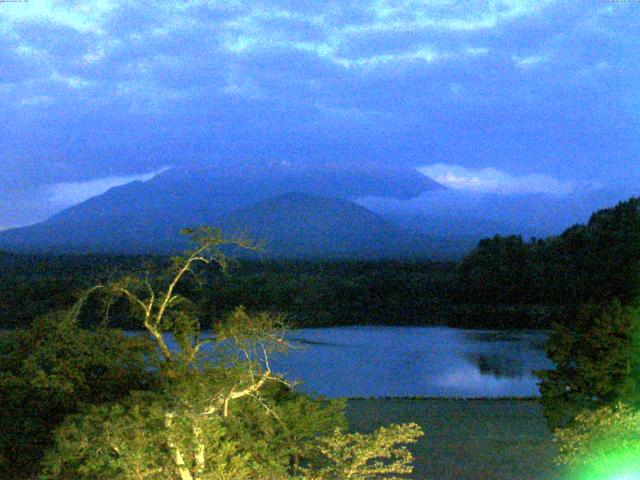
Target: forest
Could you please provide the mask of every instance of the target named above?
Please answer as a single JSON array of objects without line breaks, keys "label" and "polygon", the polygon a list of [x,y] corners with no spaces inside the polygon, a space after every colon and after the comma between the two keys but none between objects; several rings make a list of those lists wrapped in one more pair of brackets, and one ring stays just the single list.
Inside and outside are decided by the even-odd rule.
[{"label": "forest", "polygon": [[[240,305],[252,309],[284,314],[292,327],[316,327],[346,325],[445,325],[459,327],[500,329],[507,328],[545,329],[571,318],[582,305],[589,302],[607,303],[615,299],[626,305],[640,296],[640,224],[637,214],[640,199],[633,198],[614,207],[595,212],[586,225],[575,225],[556,237],[526,240],[519,236],[500,236],[484,239],[461,262],[405,261],[255,260],[239,259],[232,262],[224,276],[213,275],[200,281],[190,280],[181,288],[196,300],[202,314],[212,320]],[[5,328],[26,326],[41,314],[73,304],[82,289],[124,274],[163,270],[172,260],[166,257],[116,256],[31,256],[0,253],[0,325]],[[139,328],[127,323],[126,316],[114,311],[111,317],[112,324],[125,328]],[[100,314],[87,314],[86,322],[96,321]]]},{"label": "forest", "polygon": [[[640,393],[640,309],[640,199],[634,199],[595,213],[586,225],[576,225],[557,237],[525,241],[519,236],[486,238],[459,263],[381,261],[377,262],[263,261],[235,260],[224,253],[227,245],[255,251],[260,246],[244,239],[226,239],[217,228],[187,229],[194,248],[177,257],[31,256],[4,254],[0,304],[4,330],[0,336],[0,397],[6,413],[0,417],[0,473],[4,478],[73,479],[133,479],[230,480],[247,479],[315,480],[404,478],[413,472],[429,471],[429,461],[446,459],[464,470],[463,478],[471,478],[506,448],[498,441],[491,452],[473,445],[461,463],[446,452],[434,459],[425,445],[454,425],[463,430],[467,421],[425,416],[419,399],[331,400],[303,393],[270,366],[273,355],[291,348],[285,335],[289,328],[335,325],[443,325],[479,328],[544,328],[550,331],[546,350],[555,368],[535,372],[540,381],[539,405],[536,401],[463,405],[447,399],[428,407],[474,417],[473,436],[512,410],[530,416],[502,433],[513,446],[509,465],[520,465],[519,476],[551,471],[550,458],[578,476],[586,464],[594,472],[608,472],[612,461],[617,472],[637,465]],[[388,416],[369,425],[355,407],[360,400],[361,409],[378,408],[376,402],[386,402],[380,413]],[[552,431],[559,449],[554,453],[548,434]],[[525,455],[540,459],[522,468]],[[468,435],[447,434],[461,444]],[[536,442],[518,440],[523,430]],[[121,329],[143,331],[148,335],[131,335]]]}]

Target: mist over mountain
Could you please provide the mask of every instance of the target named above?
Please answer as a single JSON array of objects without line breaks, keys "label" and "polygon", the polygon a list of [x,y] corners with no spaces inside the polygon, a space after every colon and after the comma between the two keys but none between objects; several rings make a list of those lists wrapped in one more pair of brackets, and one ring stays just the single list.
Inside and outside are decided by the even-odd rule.
[{"label": "mist over mountain", "polygon": [[[178,232],[185,227],[200,225],[221,226],[228,234],[242,232],[253,238],[266,240],[268,249],[265,255],[273,257],[351,257],[355,258],[416,257],[439,259],[458,259],[473,248],[480,239],[493,236],[519,234],[526,238],[556,235],[573,224],[586,222],[592,212],[640,193],[634,185],[574,188],[569,185],[549,190],[538,177],[506,179],[492,171],[471,172],[468,178],[490,185],[488,191],[473,191],[443,186],[417,170],[376,165],[349,166],[329,165],[293,165],[281,162],[259,167],[241,166],[230,168],[184,168],[167,170],[147,181],[137,181],[121,186],[67,209],[36,225],[0,232],[0,249],[13,252],[40,253],[175,253],[188,246]],[[447,169],[445,179],[467,180],[462,170],[451,175]],[[520,194],[512,186],[529,189]]]},{"label": "mist over mountain", "polygon": [[[274,239],[277,255],[287,255],[286,248],[294,256],[362,254],[367,245],[376,256],[376,242],[388,243],[383,237],[395,238],[404,251],[398,227],[391,227],[388,221],[345,199],[369,195],[386,198],[407,199],[415,197],[424,191],[443,188],[434,181],[414,170],[368,166],[359,167],[327,166],[293,166],[281,163],[265,168],[240,167],[222,170],[200,169],[171,169],[146,182],[139,181],[111,189],[105,193],[61,212],[41,223],[0,233],[0,248],[10,251],[44,253],[171,253],[184,248],[185,244],[178,232],[183,228],[196,225],[225,225],[230,228],[240,226],[256,237],[268,236]],[[353,230],[339,233],[331,244],[319,240],[317,253],[312,252],[313,243],[309,239],[315,235],[320,239],[329,236],[328,226],[339,232],[341,227]],[[331,198],[342,203],[312,202],[309,196]],[[281,197],[276,203],[261,203],[294,192],[298,195]],[[295,231],[306,235],[292,235],[290,241],[285,238]]]},{"label": "mist over mountain", "polygon": [[479,239],[499,235],[521,235],[525,238],[536,237],[541,238],[559,234],[572,225],[587,222],[594,211],[614,205],[640,193],[640,187],[632,185],[618,185],[612,186],[586,188],[560,195],[548,193],[489,193],[447,189],[423,193],[414,199],[402,200],[374,197],[358,198],[357,203],[392,220],[398,224],[417,232],[428,234],[457,243],[461,249],[471,249]]}]

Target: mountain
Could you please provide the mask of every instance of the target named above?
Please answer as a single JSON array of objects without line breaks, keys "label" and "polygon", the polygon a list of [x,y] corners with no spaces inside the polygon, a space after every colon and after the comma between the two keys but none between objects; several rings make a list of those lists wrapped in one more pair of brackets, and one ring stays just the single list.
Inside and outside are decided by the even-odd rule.
[{"label": "mountain", "polygon": [[[316,205],[303,202],[303,196],[329,197],[345,202],[349,198],[371,195],[387,198],[410,199],[425,191],[442,187],[415,170],[374,167],[300,166],[276,164],[264,168],[240,167],[222,170],[182,169],[169,170],[146,182],[135,182],[119,187],[67,209],[36,225],[0,232],[0,249],[15,252],[40,253],[173,253],[185,246],[178,233],[181,228],[197,225],[219,225],[222,221],[229,227],[236,225],[251,226],[251,214],[265,224],[276,223],[284,230],[297,231],[305,226],[296,224],[305,208],[326,219]],[[279,210],[266,201],[294,191],[300,194],[295,198],[306,206],[294,207],[292,197],[279,200],[299,215],[287,223],[281,218],[270,219],[266,212],[271,208],[274,216]],[[336,218],[355,219],[347,215],[344,203]],[[364,209],[349,202],[349,207],[364,215]],[[335,251],[347,252],[348,246],[344,245]],[[236,212],[238,218],[233,220],[232,212]],[[353,251],[358,250],[361,246],[355,245]]]},{"label": "mountain", "polygon": [[412,199],[404,200],[371,197],[358,199],[357,203],[392,220],[399,225],[417,232],[443,239],[447,238],[468,250],[480,239],[500,235],[521,235],[526,238],[534,237],[541,238],[559,234],[572,225],[587,222],[592,212],[640,194],[640,188],[634,185],[617,185],[585,188],[563,195],[555,195],[540,193],[514,194],[477,193],[447,189],[428,191]]},{"label": "mountain", "polygon": [[277,197],[271,198],[234,212],[224,217],[217,223],[228,234],[245,233],[254,238],[264,239],[266,243],[266,255],[274,257],[303,258],[391,258],[424,257],[428,254],[427,242],[425,238],[403,229],[382,217],[350,201],[313,196],[299,193],[288,193]]}]

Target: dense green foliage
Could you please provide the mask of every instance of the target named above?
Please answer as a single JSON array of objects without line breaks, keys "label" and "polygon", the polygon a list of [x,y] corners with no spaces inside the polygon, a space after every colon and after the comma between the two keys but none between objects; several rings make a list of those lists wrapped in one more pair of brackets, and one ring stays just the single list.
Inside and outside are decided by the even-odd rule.
[{"label": "dense green foliage", "polygon": [[503,399],[481,400],[379,398],[349,400],[346,412],[350,424],[355,431],[371,432],[380,426],[400,422],[415,422],[424,429],[424,434],[412,449],[415,455],[415,470],[411,478],[418,480],[477,480],[481,479],[502,480],[567,480],[553,464],[558,451],[542,415],[540,406],[536,400],[509,400]]},{"label": "dense green foliage", "polygon": [[80,329],[68,312],[59,312],[39,319],[27,330],[18,330],[0,334],[0,404],[2,408],[0,419],[0,477],[5,478],[19,478],[35,471],[44,452],[51,445],[53,429],[68,415],[79,411],[89,404],[103,404],[125,398],[131,390],[145,390],[154,386],[154,380],[148,371],[148,364],[145,360],[153,350],[153,346],[142,337],[128,337],[119,331],[107,329]]},{"label": "dense green foliage", "polygon": [[587,225],[577,225],[566,230],[562,235],[544,240],[534,239],[525,243],[521,237],[497,237],[481,241],[477,248],[462,261],[458,268],[458,281],[461,288],[461,298],[473,303],[532,305],[561,305],[575,307],[589,302],[608,303],[615,299],[627,304],[640,297],[640,199],[634,198],[613,208],[599,211],[592,216]]},{"label": "dense green foliage", "polygon": [[82,291],[99,282],[118,277],[128,272],[138,272],[145,269],[157,270],[167,265],[167,259],[157,257],[88,255],[84,256],[49,256],[19,255],[0,253],[0,327],[27,327],[33,320],[51,312],[70,308],[74,305]]},{"label": "dense green foliage", "polygon": [[[269,366],[271,353],[287,349],[281,317],[265,313],[249,313],[241,306],[214,323],[212,333],[205,332],[198,307],[185,293],[195,290],[179,288],[188,277],[199,279],[214,265],[226,270],[228,262],[219,246],[231,244],[244,248],[254,248],[243,240],[226,240],[217,229],[187,230],[196,246],[183,257],[174,257],[163,275],[127,275],[87,290],[73,308],[34,323],[30,329],[3,333],[0,383],[3,405],[13,415],[3,415],[0,432],[3,473],[17,479],[35,477],[50,480],[93,479],[272,480],[398,479],[411,472],[413,458],[407,447],[423,434],[416,424],[391,426],[366,435],[345,433],[344,401],[327,401],[300,394]],[[107,325],[113,309],[123,311],[147,333],[129,336]],[[79,319],[84,308],[94,309],[102,304],[106,322],[93,330],[82,328]]]},{"label": "dense green foliage", "polygon": [[[617,298],[625,305],[640,295],[640,224],[637,213],[640,200],[633,199],[614,208],[595,213],[587,225],[574,226],[557,237],[527,241],[518,236],[486,238],[460,263],[389,261],[343,261],[243,260],[230,265],[228,277],[210,276],[206,289],[191,281],[181,286],[205,313],[210,311],[213,319],[239,305],[286,314],[295,326],[317,326],[365,324],[412,324],[491,328],[548,328],[555,322],[568,323],[584,303],[607,303]],[[98,282],[103,282],[127,272],[138,272],[142,263],[161,271],[170,261],[166,258],[83,256],[36,257],[0,254],[0,324],[6,327],[27,325],[34,318],[53,309],[68,307],[74,302],[74,292]],[[126,321],[129,316],[113,311],[112,322],[126,328],[140,327]]]},{"label": "dense green foliage", "polygon": [[636,308],[622,306],[618,300],[609,305],[590,304],[583,307],[572,324],[557,324],[552,331],[547,348],[549,356],[555,363],[556,368],[538,373],[541,379],[541,400],[546,418],[552,428],[566,426],[583,410],[592,410],[619,400],[639,405],[640,397],[640,311]]},{"label": "dense green foliage", "polygon": [[[189,478],[182,470],[189,471],[192,478],[220,479],[289,478],[293,461],[320,461],[321,453],[315,446],[319,438],[330,438],[335,428],[345,426],[341,402],[318,402],[273,385],[263,389],[256,397],[234,403],[226,416],[211,411],[211,401],[220,395],[221,370],[212,370],[166,382],[161,392],[134,394],[119,403],[97,406],[82,414],[69,417],[56,433],[56,447],[47,454],[43,478],[60,479],[144,479]],[[184,466],[176,459],[177,451],[184,462]],[[230,382],[227,371],[223,382]]]},{"label": "dense green foliage", "polygon": [[557,241],[556,255],[560,254],[558,264],[561,268],[556,275],[566,283],[559,296],[571,299],[572,314],[564,321],[555,322],[547,347],[548,357],[557,365],[554,370],[540,372],[542,402],[546,418],[552,428],[569,426],[577,415],[585,410],[593,410],[620,400],[637,406],[640,402],[640,310],[637,303],[640,298],[640,200],[633,199],[614,208],[596,213],[587,226],[571,228]]},{"label": "dense green foliage", "polygon": [[449,290],[452,273],[452,266],[432,263],[374,262],[330,262],[322,263],[300,262],[280,262],[282,263],[242,264],[226,283],[216,282],[205,300],[206,311],[214,311],[215,306],[225,309],[234,304],[241,304],[254,309],[261,305],[271,310],[287,314],[288,321],[297,326],[316,326],[374,324],[435,324],[440,321],[439,313],[450,294]]},{"label": "dense green foliage", "polygon": [[[290,324],[302,326],[315,326],[368,323],[441,323],[439,311],[443,311],[451,292],[454,265],[450,264],[396,262],[325,261],[261,261],[241,260],[229,265],[227,277],[203,273],[204,286],[188,279],[181,287],[190,297],[196,299],[201,311],[210,313],[211,319],[227,313],[241,303],[251,309],[268,310],[287,314]],[[79,256],[31,257],[12,255],[0,255],[0,325],[7,327],[28,325],[32,319],[55,308],[72,306],[80,289],[126,274],[139,272],[141,264],[146,263],[149,268],[159,271],[168,264],[168,260],[161,258]],[[127,315],[114,311],[111,316],[111,323],[126,328],[139,328]],[[101,312],[97,310],[93,318],[99,318]]]},{"label": "dense green foliage", "polygon": [[623,403],[619,402],[593,410],[585,410],[578,415],[571,427],[558,430],[553,437],[559,446],[558,464],[569,466],[569,478],[579,480],[602,480],[610,478],[635,478],[640,468],[640,411]]}]

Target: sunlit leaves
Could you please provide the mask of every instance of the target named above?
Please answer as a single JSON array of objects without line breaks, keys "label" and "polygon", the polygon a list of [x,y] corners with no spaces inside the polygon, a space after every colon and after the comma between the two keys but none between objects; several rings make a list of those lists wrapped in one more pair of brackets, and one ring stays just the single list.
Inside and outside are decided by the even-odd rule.
[{"label": "sunlit leaves", "polygon": [[[128,277],[93,290],[106,293],[108,299],[124,298],[161,353],[158,367],[147,370],[158,380],[156,388],[143,392],[132,392],[125,398],[109,404],[94,404],[80,414],[70,416],[55,433],[55,445],[46,457],[42,480],[66,479],[163,480],[169,478],[188,480],[322,479],[326,480],[394,478],[411,472],[412,457],[405,445],[415,442],[422,432],[415,424],[382,428],[369,435],[344,433],[344,402],[328,402],[296,393],[285,379],[271,370],[269,359],[273,352],[286,350],[284,320],[279,316],[249,312],[239,306],[216,326],[214,333],[208,336],[202,330],[197,311],[188,296],[178,290],[188,274],[197,276],[196,265],[207,267],[213,262],[225,268],[226,259],[219,249],[221,245],[245,246],[241,241],[224,239],[218,229],[187,230],[197,245],[183,257],[177,257],[165,277],[159,279]],[[169,333],[175,339],[176,349],[170,349],[166,337]]]},{"label": "sunlit leaves", "polygon": [[618,403],[612,406],[606,406],[594,411],[585,411],[579,414],[570,427],[556,431],[554,439],[559,445],[558,463],[569,466],[574,478],[584,480],[605,480],[621,478],[630,473],[640,474],[640,411],[622,403]]},{"label": "sunlit leaves", "polygon": [[29,330],[6,332],[0,335],[0,401],[5,414],[0,417],[0,475],[4,478],[20,478],[37,470],[39,459],[52,442],[53,431],[66,416],[79,411],[87,405],[116,401],[126,397],[131,390],[152,388],[157,380],[150,370],[154,364],[154,346],[145,338],[128,336],[120,331],[102,328],[94,330],[81,329],[70,312],[59,312],[37,320]]},{"label": "sunlit leaves", "polygon": [[320,439],[320,449],[328,461],[328,465],[316,471],[311,470],[305,471],[305,478],[311,480],[372,480],[384,478],[388,480],[399,479],[404,475],[411,473],[413,469],[411,463],[414,458],[405,445],[415,443],[423,434],[421,428],[415,424],[383,426],[371,434],[347,434],[337,429],[332,436]]},{"label": "sunlit leaves", "polygon": [[640,312],[635,308],[623,306],[618,301],[608,305],[585,305],[571,324],[558,324],[554,326],[547,347],[549,357],[555,362],[555,368],[537,373],[541,380],[541,399],[545,416],[552,428],[566,426],[582,409],[594,409],[621,399],[635,403],[640,397]]}]

